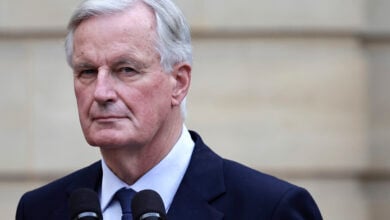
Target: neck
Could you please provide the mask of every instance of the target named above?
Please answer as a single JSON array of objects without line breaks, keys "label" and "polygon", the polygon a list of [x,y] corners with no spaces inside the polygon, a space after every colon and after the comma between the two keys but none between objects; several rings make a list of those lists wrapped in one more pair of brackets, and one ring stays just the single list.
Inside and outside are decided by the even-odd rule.
[{"label": "neck", "polygon": [[134,184],[137,180],[156,165],[169,153],[180,137],[182,130],[183,122],[181,119],[175,121],[168,126],[163,126],[152,140],[151,142],[146,145],[137,148],[131,147],[127,147],[112,149],[99,148],[103,157],[108,167],[123,181],[130,185]]}]

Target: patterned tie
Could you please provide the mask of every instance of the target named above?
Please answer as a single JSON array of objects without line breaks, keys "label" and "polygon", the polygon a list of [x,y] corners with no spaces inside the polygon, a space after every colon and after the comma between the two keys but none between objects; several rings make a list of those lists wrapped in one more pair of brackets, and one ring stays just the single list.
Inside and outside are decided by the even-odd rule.
[{"label": "patterned tie", "polygon": [[132,220],[131,203],[131,202],[133,198],[136,193],[135,191],[131,189],[121,188],[122,189],[118,190],[114,196],[114,198],[118,200],[120,203],[122,210],[122,220]]}]

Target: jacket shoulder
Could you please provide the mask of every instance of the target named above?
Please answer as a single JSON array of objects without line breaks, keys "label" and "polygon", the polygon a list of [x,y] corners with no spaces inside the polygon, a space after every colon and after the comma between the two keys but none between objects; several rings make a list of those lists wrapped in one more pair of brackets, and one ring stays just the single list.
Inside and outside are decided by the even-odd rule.
[{"label": "jacket shoulder", "polygon": [[58,191],[62,191],[63,192],[67,189],[73,190],[73,187],[77,188],[84,187],[91,188],[91,182],[84,182],[92,177],[98,177],[101,170],[100,166],[100,162],[96,162],[86,167],[78,170],[71,173],[67,175],[38,188],[26,193],[28,195],[35,195],[38,197],[49,197],[54,193]]},{"label": "jacket shoulder", "polygon": [[[100,162],[96,162],[88,167],[83,168],[51,182],[45,185],[30,191],[23,194],[19,201],[17,209],[16,218],[17,220],[22,219],[49,219],[48,217],[53,210],[67,207],[68,194],[77,188],[91,188],[96,189],[98,183],[101,175],[101,169]],[[23,216],[28,216],[28,218],[24,218]]]},{"label": "jacket shoulder", "polygon": [[284,193],[289,190],[294,189],[298,189],[299,187],[288,182],[280,179],[271,175],[263,173],[231,160],[223,159],[223,163],[224,177],[225,183],[228,190],[237,190],[241,194],[248,196],[258,197],[259,196],[263,197],[268,197],[267,201],[272,200],[276,200]]},{"label": "jacket shoulder", "polygon": [[317,220],[322,219],[320,212],[314,200],[308,191],[305,189],[273,176],[263,173],[230,160],[223,159],[224,177],[227,195],[231,199],[226,201],[234,201],[235,206],[241,207],[242,210],[258,210],[260,215],[269,219],[313,219]]},{"label": "jacket shoulder", "polygon": [[248,186],[253,185],[258,185],[254,183],[261,181],[264,185],[279,188],[293,187],[296,186],[284,180],[278,178],[269,174],[264,173],[232,160],[223,159],[223,167],[226,179],[229,179],[235,177],[234,179],[238,180],[242,184],[247,184]]}]

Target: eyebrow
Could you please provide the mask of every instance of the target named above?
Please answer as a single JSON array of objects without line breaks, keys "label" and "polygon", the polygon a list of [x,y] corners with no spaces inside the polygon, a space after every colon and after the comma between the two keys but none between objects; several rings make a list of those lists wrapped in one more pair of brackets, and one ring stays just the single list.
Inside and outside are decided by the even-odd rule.
[{"label": "eyebrow", "polygon": [[112,63],[110,64],[113,66],[117,66],[125,64],[128,64],[134,66],[135,68],[142,69],[146,68],[149,66],[142,60],[137,58],[130,55],[124,55],[114,58]]},{"label": "eyebrow", "polygon": [[73,65],[73,69],[79,69],[92,68],[96,68],[95,65],[93,65],[87,62],[80,62],[82,63],[78,63]]},{"label": "eyebrow", "polygon": [[[129,54],[125,54],[117,57],[114,57],[110,63],[108,64],[110,68],[117,66],[126,64],[128,65],[132,65],[134,68],[143,69],[147,68],[149,65],[144,61],[136,56]],[[89,60],[80,59],[79,62],[74,62],[73,69],[78,70],[76,69],[94,68],[98,68],[98,66],[92,63],[95,63]]]}]

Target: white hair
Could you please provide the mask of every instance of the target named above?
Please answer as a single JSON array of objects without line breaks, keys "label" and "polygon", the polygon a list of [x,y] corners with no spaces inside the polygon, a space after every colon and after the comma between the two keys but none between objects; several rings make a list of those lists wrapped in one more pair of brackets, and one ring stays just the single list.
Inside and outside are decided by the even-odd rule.
[{"label": "white hair", "polygon": [[[131,8],[134,3],[138,2],[142,2],[151,8],[154,12],[157,26],[156,29],[157,38],[155,47],[160,56],[160,62],[165,72],[171,72],[174,65],[180,62],[186,62],[192,65],[192,51],[190,29],[188,24],[181,10],[170,0],[84,0],[79,6],[72,15],[68,25],[68,33],[65,42],[65,49],[67,61],[70,66],[73,67],[72,61],[73,51],[73,41],[74,33],[78,26],[84,21],[92,17],[123,12]],[[185,105],[186,101],[186,98],[182,101],[181,106],[182,116],[185,117],[186,113]]]}]

